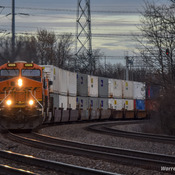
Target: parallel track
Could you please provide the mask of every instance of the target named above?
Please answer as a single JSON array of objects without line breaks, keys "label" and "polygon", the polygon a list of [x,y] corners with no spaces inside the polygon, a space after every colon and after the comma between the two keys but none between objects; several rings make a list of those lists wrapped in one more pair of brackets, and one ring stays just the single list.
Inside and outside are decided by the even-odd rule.
[{"label": "parallel track", "polygon": [[152,169],[160,171],[162,165],[163,166],[168,166],[175,167],[175,158],[174,156],[170,156],[158,154],[154,154],[140,151],[134,151],[123,149],[117,149],[115,148],[102,146],[85,144],[82,143],[69,141],[46,136],[37,134],[36,133],[28,136],[32,138],[28,138],[24,137],[18,135],[10,134],[10,138],[16,141],[24,143],[28,145],[44,149],[48,149],[48,150],[69,154],[74,154],[98,159],[102,159],[117,163],[127,164],[139,166],[145,168]]},{"label": "parallel track", "polygon": [[8,174],[13,175],[38,175],[36,174],[35,173],[20,169],[19,169],[12,167],[9,165],[0,164],[0,174],[3,175],[10,175]]},{"label": "parallel track", "polygon": [[35,166],[41,167],[47,169],[54,170],[60,172],[69,173],[67,174],[82,175],[116,175],[116,174],[103,171],[101,171],[93,169],[82,167],[77,166],[54,161],[48,160],[43,159],[34,157],[29,155],[25,155],[17,153],[14,153],[10,151],[2,151],[1,149],[0,154],[0,156],[4,158],[19,162],[26,163],[24,164]]},{"label": "parallel track", "polygon": [[[125,137],[140,140],[145,140],[154,142],[170,144],[175,144],[175,137],[171,136],[160,135],[150,134],[136,132],[132,132],[124,131],[116,129],[110,128],[111,127],[117,124],[115,123],[109,123],[107,124],[94,124],[87,127],[86,129],[90,131],[101,133],[113,136],[121,137]],[[128,122],[123,122],[123,124],[128,124]],[[122,124],[122,121],[121,123],[118,124]],[[133,124],[135,124],[134,122]]]}]

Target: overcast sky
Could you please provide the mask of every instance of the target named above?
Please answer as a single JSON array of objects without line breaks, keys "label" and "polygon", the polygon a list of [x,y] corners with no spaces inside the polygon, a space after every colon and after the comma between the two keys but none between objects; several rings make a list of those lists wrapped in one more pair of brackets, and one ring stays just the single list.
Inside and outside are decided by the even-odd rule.
[{"label": "overcast sky", "polygon": [[[137,12],[142,10],[143,4],[144,4],[142,0],[91,0],[92,34],[102,34],[106,37],[93,37],[92,41],[92,45],[93,49],[101,49],[102,52],[104,52],[106,56],[123,56],[125,51],[129,51],[129,54],[131,54],[135,47],[134,43],[131,36],[125,37],[121,35],[126,34],[131,35],[131,33],[135,33],[139,32],[135,25],[139,25],[140,13],[126,13],[129,11]],[[76,18],[77,0],[16,0],[16,33],[28,33],[35,32],[39,29],[46,29],[50,31],[54,31],[56,34],[61,34],[65,32],[70,32],[75,34],[76,30]],[[9,32],[11,31],[11,0],[0,0],[0,6],[5,6],[5,9],[2,9],[0,16],[0,29],[3,29]],[[167,3],[169,0],[155,0],[156,3]],[[70,9],[76,11],[63,11],[63,9]],[[104,11],[104,10],[108,12],[104,13],[96,12],[94,11]],[[110,34],[116,34],[116,36],[107,36]],[[117,11],[121,11],[124,13],[118,13]],[[111,11],[115,11],[115,13],[111,13]],[[25,7],[23,9],[18,7]],[[25,14],[27,15],[21,15],[21,13]],[[29,9],[30,7],[35,9]],[[59,9],[60,10],[55,10],[53,9]],[[47,9],[52,9],[54,10],[49,10]]]}]

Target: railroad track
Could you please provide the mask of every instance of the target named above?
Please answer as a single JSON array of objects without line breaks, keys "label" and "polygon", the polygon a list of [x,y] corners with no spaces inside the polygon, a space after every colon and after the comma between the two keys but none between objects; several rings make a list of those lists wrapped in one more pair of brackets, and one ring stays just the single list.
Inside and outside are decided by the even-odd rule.
[{"label": "railroad track", "polygon": [[[116,123],[109,123],[107,124],[94,124],[87,127],[86,129],[90,131],[101,133],[113,136],[121,137],[125,137],[140,140],[145,140],[154,142],[170,144],[175,144],[175,137],[171,136],[160,135],[150,134],[135,132],[131,132],[115,129],[111,128],[111,127],[116,125]],[[117,125],[128,124],[137,124],[134,122],[119,122],[121,123],[117,123]]]},{"label": "railroad track", "polygon": [[1,164],[0,165],[0,174],[3,175],[10,175],[8,174],[13,175],[38,175],[36,174],[35,173],[20,169],[15,168],[10,166],[11,165]]},{"label": "railroad track", "polygon": [[[19,162],[25,163],[25,164],[39,167],[52,170],[59,172],[62,172],[70,174],[79,175],[116,175],[116,172],[115,174],[113,173],[103,171],[87,168],[63,163],[54,161],[37,158],[33,156],[16,153],[10,151],[0,150],[0,156],[6,159],[8,159]],[[8,175],[9,175],[8,172],[12,174],[12,173],[17,175],[24,174],[29,175],[35,173],[23,171],[12,171],[15,169],[6,166],[6,168],[0,166],[0,171],[1,169],[4,174],[7,172]]]},{"label": "railroad track", "polygon": [[37,134],[38,133],[29,134],[27,138],[22,136],[16,135],[11,133],[7,136],[10,138],[21,143],[25,143],[25,144],[39,148],[46,149],[52,151],[54,151],[69,154],[74,154],[102,160],[106,160],[108,161],[117,163],[130,165],[135,166],[139,166],[143,168],[156,170],[161,171],[161,167],[164,166],[171,167],[175,167],[175,157],[166,155],[149,153],[148,152],[138,151],[123,149],[119,149],[111,147],[102,146],[85,144],[84,143],[68,141],[67,140],[55,138],[43,135]]}]

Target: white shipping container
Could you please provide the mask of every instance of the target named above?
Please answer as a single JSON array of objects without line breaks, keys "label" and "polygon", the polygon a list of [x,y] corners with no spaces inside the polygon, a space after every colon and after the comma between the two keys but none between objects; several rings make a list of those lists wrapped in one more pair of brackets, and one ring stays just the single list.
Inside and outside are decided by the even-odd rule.
[{"label": "white shipping container", "polygon": [[114,95],[114,83],[113,79],[108,79],[108,97],[113,97]]},{"label": "white shipping container", "polygon": [[145,87],[145,83],[139,82],[133,82],[134,86],[133,91],[134,89],[134,99],[139,99],[144,100],[146,95]]},{"label": "white shipping container", "polygon": [[110,98],[112,99],[108,99],[108,108],[113,109],[114,109],[114,99]]},{"label": "white shipping container", "polygon": [[77,97],[76,100],[77,98],[76,102],[80,109],[87,110],[89,106],[88,105],[88,97]]},{"label": "white shipping container", "polygon": [[131,81],[123,81],[123,98],[128,99],[133,99],[133,82]]},{"label": "white shipping container", "polygon": [[134,100],[127,99],[123,99],[123,108],[129,110],[134,110]]},{"label": "white shipping container", "polygon": [[78,96],[82,96],[87,97],[88,95],[88,75],[79,73],[77,75],[77,94]]},{"label": "white shipping container", "polygon": [[114,99],[113,105],[113,109],[118,110],[122,110],[123,106],[123,99]]},{"label": "white shipping container", "polygon": [[65,96],[59,95],[59,108],[62,107],[63,107],[65,111],[67,108],[67,96]]},{"label": "white shipping container", "polygon": [[113,79],[113,84],[112,82],[113,86],[112,90],[113,88],[113,97],[116,98],[122,98],[122,80],[119,80]]},{"label": "white shipping container", "polygon": [[56,76],[60,77],[59,78],[57,83],[59,84],[59,94],[67,95],[68,93],[68,89],[67,91],[68,84],[67,77],[68,71],[58,68],[58,72],[56,72]]},{"label": "white shipping container", "polygon": [[68,105],[67,105],[69,109],[71,107],[73,110],[76,109],[76,104],[77,106],[76,99],[77,101],[76,97],[74,97],[68,96]]},{"label": "white shipping container", "polygon": [[77,94],[78,96],[82,96],[87,97],[87,96],[92,97],[98,97],[98,77],[88,75],[79,73],[77,75]]},{"label": "white shipping container", "polygon": [[88,99],[88,104],[89,108],[93,109],[94,110],[98,109],[98,98],[90,97]]},{"label": "white shipping container", "polygon": [[113,97],[113,80],[111,79],[106,78],[102,77],[98,77],[98,89],[99,97]]},{"label": "white shipping container", "polygon": [[77,74],[69,71],[67,71],[67,90],[68,94],[66,95],[71,96],[77,96]]},{"label": "white shipping container", "polygon": [[44,70],[45,77],[49,78],[49,81],[52,81],[53,83],[50,87],[50,92],[57,93],[63,95],[67,95],[67,77],[66,73],[67,74],[65,70],[59,68],[52,65],[41,65],[39,66],[43,67],[43,72]]},{"label": "white shipping container", "polygon": [[123,100],[121,99],[105,98],[100,98],[98,99],[99,101],[99,109],[101,107],[103,109],[110,109],[110,108],[118,110],[122,110],[123,106]]},{"label": "white shipping container", "polygon": [[108,109],[109,107],[108,102],[108,98],[98,98],[98,104],[99,110],[100,108],[103,109]]},{"label": "white shipping container", "polygon": [[98,97],[98,77],[94,76],[88,75],[88,96],[93,97]]},{"label": "white shipping container", "polygon": [[64,110],[66,110],[68,106],[67,107],[68,100],[67,96],[65,96],[53,93],[54,94],[50,94],[50,97],[54,98],[53,99],[53,107],[59,109],[60,108],[64,108]]}]

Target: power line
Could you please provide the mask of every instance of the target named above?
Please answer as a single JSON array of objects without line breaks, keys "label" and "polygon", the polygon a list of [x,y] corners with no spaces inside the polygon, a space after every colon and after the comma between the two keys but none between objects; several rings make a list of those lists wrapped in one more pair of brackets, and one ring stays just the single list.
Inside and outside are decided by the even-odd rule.
[{"label": "power line", "polygon": [[[126,34],[121,33],[115,34],[93,34],[92,32],[92,37],[98,38],[97,37],[101,38],[105,37],[104,38],[108,37],[106,38],[120,37],[124,37],[139,36],[143,36],[140,34],[128,34],[130,33]],[[15,33],[17,34],[21,35],[19,34],[23,35],[21,34],[31,35],[35,35],[37,34],[27,32],[25,33],[26,32],[23,32],[19,33]],[[61,36],[65,34],[56,34],[57,36]],[[75,36],[75,34],[72,35]],[[85,35],[84,37],[86,37]]]},{"label": "power line", "polygon": [[[16,9],[21,9],[37,11],[53,11],[57,12],[55,11],[64,12],[75,12],[78,10],[74,9],[65,9],[59,8],[61,9],[47,8],[42,8],[26,7],[16,7]],[[139,11],[119,10],[114,10],[116,11],[112,10],[91,10],[91,12],[98,13],[108,13],[117,14],[121,14],[125,13],[126,14],[132,14],[130,13],[136,14],[140,13]],[[10,8],[11,10],[11,7],[9,6],[4,6],[6,8]]]},{"label": "power line", "polygon": [[[122,33],[114,34],[102,34],[92,33],[92,37],[99,38],[106,38],[121,37],[127,37],[138,36],[142,36],[142,35],[138,33],[132,34],[128,34],[130,33],[126,34]],[[35,33],[30,32],[19,32],[15,34],[20,35],[38,35],[34,32]],[[65,34],[56,34],[56,36],[62,36]],[[29,27],[25,26],[28,28],[36,28],[34,27]],[[75,34],[73,34],[71,35],[75,36]],[[17,27],[19,27],[18,25]],[[20,27],[22,27],[21,25]],[[86,37],[85,35],[84,37]]]}]

